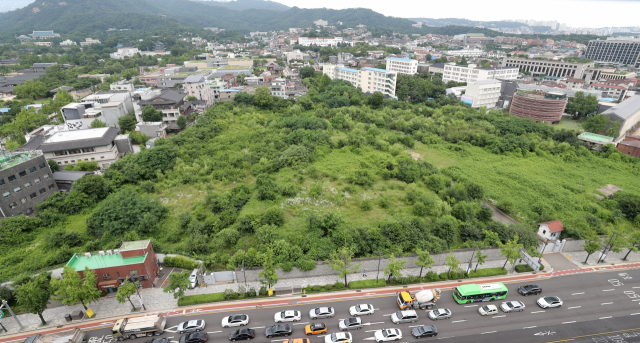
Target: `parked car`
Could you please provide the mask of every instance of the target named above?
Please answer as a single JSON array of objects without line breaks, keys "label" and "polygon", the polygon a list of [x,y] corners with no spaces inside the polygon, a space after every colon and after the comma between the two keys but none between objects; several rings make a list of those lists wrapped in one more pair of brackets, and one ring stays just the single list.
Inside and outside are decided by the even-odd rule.
[{"label": "parked car", "polygon": [[434,309],[436,310],[432,310],[428,311],[428,317],[433,320],[447,319],[451,317],[452,313],[449,309]]},{"label": "parked car", "polygon": [[419,338],[432,337],[437,336],[437,329],[435,326],[431,325],[423,325],[418,327],[417,327],[412,330],[412,336],[415,338]]},{"label": "parked car", "polygon": [[300,321],[301,319],[301,312],[299,311],[294,310],[291,310],[287,311],[277,312],[274,316],[274,321],[278,323],[287,322],[293,322]]},{"label": "parked car", "polygon": [[335,316],[335,311],[333,307],[321,307],[310,310],[309,315],[311,319],[315,319],[332,318]]},{"label": "parked car", "polygon": [[405,310],[403,311],[399,311],[391,315],[391,318],[392,322],[397,324],[400,323],[412,323],[417,321],[418,319],[418,315],[416,311],[414,310]]},{"label": "parked car", "polygon": [[255,336],[255,330],[251,329],[243,328],[231,332],[229,335],[229,339],[230,341],[243,340],[249,340],[254,338]]},{"label": "parked car", "polygon": [[498,310],[496,306],[494,305],[483,305],[478,308],[478,311],[481,315],[486,316],[494,315],[498,314]]},{"label": "parked car", "polygon": [[501,308],[503,312],[507,313],[512,312],[520,312],[524,311],[525,307],[524,303],[523,303],[519,301],[510,301],[508,302],[503,302],[500,307]]},{"label": "parked car", "polygon": [[289,336],[292,332],[292,326],[288,324],[283,324],[279,325],[276,325],[269,327],[266,328],[265,332],[265,336],[268,338],[279,336]]},{"label": "parked car", "polygon": [[194,269],[190,275],[189,278],[189,288],[193,289],[194,288],[196,287],[197,283],[197,277],[198,269]]},{"label": "parked car", "polygon": [[169,343],[169,338],[155,338],[157,339],[153,339],[145,341],[144,343]]},{"label": "parked car", "polygon": [[223,328],[242,326],[248,325],[249,321],[249,316],[245,314],[238,314],[229,316],[223,318],[221,324]]},{"label": "parked car", "polygon": [[334,333],[325,337],[325,343],[351,343],[352,341],[352,337],[351,333],[345,332],[340,332],[338,333]]},{"label": "parked car", "polygon": [[316,335],[320,334],[327,333],[327,325],[324,323],[313,323],[311,324],[306,326],[305,329],[305,334],[308,335]]},{"label": "parked car", "polygon": [[205,327],[205,321],[203,320],[191,320],[189,321],[180,323],[177,328],[178,333],[182,334],[186,332],[202,331]]},{"label": "parked car", "polygon": [[531,295],[536,295],[541,293],[542,289],[539,285],[535,284],[531,284],[529,285],[525,285],[518,288],[518,292],[522,295],[524,296]]},{"label": "parked car", "polygon": [[310,343],[310,340],[307,338],[296,338],[294,339],[286,340],[282,343]]},{"label": "parked car", "polygon": [[361,318],[357,317],[352,317],[350,318],[344,319],[339,321],[339,329],[343,331],[358,329],[361,329],[363,325],[362,322]]},{"label": "parked car", "polygon": [[350,307],[349,312],[351,316],[368,315],[372,315],[375,311],[373,305],[369,304],[358,304],[360,305],[352,306]]},{"label": "parked car", "polygon": [[181,336],[179,340],[179,343],[204,343],[208,340],[208,336],[206,332],[191,332],[193,333],[188,333]]},{"label": "parked car", "polygon": [[383,342],[396,341],[402,339],[402,334],[400,330],[398,329],[393,328],[391,329],[386,329],[378,330],[374,332],[374,339],[375,337],[376,342]]},{"label": "parked car", "polygon": [[561,299],[558,297],[554,296],[551,296],[547,297],[542,297],[537,300],[537,304],[542,308],[546,309],[547,308],[561,307],[563,303]]}]

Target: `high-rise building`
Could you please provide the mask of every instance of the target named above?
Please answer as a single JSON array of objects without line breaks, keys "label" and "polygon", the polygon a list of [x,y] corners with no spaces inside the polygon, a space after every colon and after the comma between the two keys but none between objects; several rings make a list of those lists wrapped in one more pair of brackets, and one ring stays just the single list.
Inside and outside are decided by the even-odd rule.
[{"label": "high-rise building", "polygon": [[495,80],[484,80],[474,83],[468,84],[465,93],[462,97],[461,100],[474,108],[484,107],[489,108],[495,108],[501,93],[501,81]]},{"label": "high-rise building", "polygon": [[610,37],[605,40],[593,40],[588,43],[585,55],[586,58],[595,60],[597,62],[604,62],[624,64],[638,68],[640,65],[640,37]]},{"label": "high-rise building", "polygon": [[418,61],[412,59],[392,57],[386,58],[386,70],[394,71],[400,74],[413,75],[417,73]]}]

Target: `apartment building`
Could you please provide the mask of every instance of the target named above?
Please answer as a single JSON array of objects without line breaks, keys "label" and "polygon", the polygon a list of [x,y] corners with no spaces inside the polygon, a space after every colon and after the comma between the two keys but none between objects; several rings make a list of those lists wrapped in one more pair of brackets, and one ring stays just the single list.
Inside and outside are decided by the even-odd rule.
[{"label": "apartment building", "polygon": [[445,82],[451,81],[471,83],[486,80],[500,79],[509,80],[517,79],[519,73],[518,68],[513,67],[479,68],[474,64],[469,64],[468,66],[450,65],[444,65],[443,80]]},{"label": "apartment building", "polygon": [[198,100],[202,100],[206,102],[207,107],[213,105],[215,98],[214,90],[206,84],[206,81],[204,75],[190,75],[185,79],[184,84],[184,88],[187,92],[189,96],[194,96]]},{"label": "apartment building", "polygon": [[470,58],[476,58],[482,56],[483,52],[483,50],[477,49],[463,49],[459,50],[454,50],[446,51],[445,54],[449,56],[461,57]]},{"label": "apartment building", "polygon": [[298,44],[304,46],[309,46],[314,45],[322,47],[335,46],[340,43],[344,43],[343,37],[298,37]]},{"label": "apartment building", "polygon": [[335,65],[323,65],[323,73],[330,77],[332,79],[338,79],[348,81],[355,87],[359,87],[363,92],[368,93],[380,92],[384,95],[391,97],[395,97],[396,84],[397,78],[397,72],[381,69],[366,67],[359,70],[344,67],[344,65],[339,64]]},{"label": "apartment building", "polygon": [[624,100],[628,89],[628,87],[621,85],[616,85],[601,83],[593,83],[588,86],[588,89],[594,91],[603,91],[603,97],[608,98],[613,98],[620,101]]},{"label": "apartment building", "polygon": [[524,72],[530,72],[533,76],[540,75],[545,75],[555,77],[573,77],[578,79],[582,79],[588,69],[595,66],[595,62],[578,63],[558,61],[548,60],[505,57],[501,62],[501,67],[515,67]]},{"label": "apartment building", "polygon": [[417,60],[410,59],[404,58],[390,57],[386,59],[386,69],[388,70],[397,72],[398,74],[413,75],[417,73],[418,64]]},{"label": "apartment building", "polygon": [[17,216],[22,214],[27,215],[35,214],[36,208],[35,204],[45,201],[50,195],[55,194],[58,190],[48,163],[42,153],[38,151],[24,151],[3,156],[0,166],[0,192],[2,195],[0,198],[0,214],[3,218]]},{"label": "apartment building", "polygon": [[636,68],[640,67],[640,37],[610,37],[605,40],[593,40],[588,43],[585,55],[586,58],[594,60],[597,62],[603,62],[624,64],[636,67]]},{"label": "apartment building", "polygon": [[484,80],[473,83],[467,85],[465,93],[461,98],[462,101],[474,108],[485,107],[489,109],[495,107],[501,95],[501,88],[502,82],[497,80]]}]

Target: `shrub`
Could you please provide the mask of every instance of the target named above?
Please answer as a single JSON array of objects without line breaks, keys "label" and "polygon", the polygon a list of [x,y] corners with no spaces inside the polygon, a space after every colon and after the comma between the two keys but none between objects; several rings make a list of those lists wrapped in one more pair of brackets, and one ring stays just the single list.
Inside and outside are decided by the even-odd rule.
[{"label": "shrub", "polygon": [[204,303],[217,302],[226,300],[225,297],[225,293],[222,292],[218,293],[212,293],[186,296],[178,300],[178,306],[186,306],[200,304]]},{"label": "shrub", "polygon": [[165,256],[164,261],[165,266],[170,267],[174,267],[189,270],[197,269],[200,265],[200,263],[187,258],[182,256],[177,256],[173,257],[169,256]]},{"label": "shrub", "polygon": [[476,277],[484,277],[500,275],[506,275],[508,271],[505,269],[503,269],[500,267],[496,268],[488,268],[480,269],[476,271],[471,271],[469,277],[473,278]]},{"label": "shrub", "polygon": [[386,283],[384,279],[379,279],[378,281],[374,280],[367,280],[353,281],[349,282],[349,288],[352,289],[370,288],[381,287],[385,287]]},{"label": "shrub", "polygon": [[264,296],[268,294],[268,290],[267,290],[266,286],[262,286],[259,291],[259,294],[262,296]]},{"label": "shrub", "polygon": [[432,282],[439,281],[439,275],[436,273],[432,271],[430,271],[426,273],[425,277],[423,277],[424,280],[428,282]]},{"label": "shrub", "polygon": [[[526,272],[532,272],[533,270],[529,265],[523,264],[521,265],[516,265],[515,267],[515,271],[519,273]],[[540,271],[544,270],[544,266],[542,263],[540,266]]]},{"label": "shrub", "polygon": [[366,199],[362,201],[361,200],[360,206],[361,210],[367,212],[371,210],[372,208],[372,204],[370,200]]},{"label": "shrub", "polygon": [[294,263],[292,262],[284,262],[280,264],[281,269],[285,272],[291,272],[294,265]]},{"label": "shrub", "polygon": [[339,281],[337,282],[332,286],[337,289],[335,290],[340,290],[345,288],[345,284],[343,282],[339,282]]},{"label": "shrub", "polygon": [[223,294],[224,294],[224,299],[227,300],[235,300],[239,298],[241,294],[230,289],[226,289]]},{"label": "shrub", "polygon": [[317,285],[313,286],[312,285],[311,289],[316,292],[319,292],[321,290],[321,286]]},{"label": "shrub", "polygon": [[391,205],[391,203],[389,199],[385,197],[381,197],[378,202],[378,206],[384,209],[386,209],[390,207]]},{"label": "shrub", "polygon": [[295,266],[302,271],[309,271],[315,268],[316,266],[316,261],[312,259],[304,258],[303,258],[296,261]]},{"label": "shrub", "polygon": [[334,286],[332,285],[326,285],[323,287],[327,290],[332,290]]},{"label": "shrub", "polygon": [[268,209],[267,209],[262,218],[262,223],[268,225],[272,225],[281,226],[284,224],[285,218],[284,210],[276,206]]}]

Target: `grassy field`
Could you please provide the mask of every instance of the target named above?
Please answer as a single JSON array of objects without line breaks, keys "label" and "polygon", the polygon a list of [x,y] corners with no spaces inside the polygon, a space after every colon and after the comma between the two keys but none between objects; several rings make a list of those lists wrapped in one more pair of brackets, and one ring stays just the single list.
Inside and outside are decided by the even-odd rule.
[{"label": "grassy field", "polygon": [[563,129],[578,130],[576,131],[582,130],[581,120],[574,120],[570,118],[572,117],[567,116],[563,116],[558,124],[552,125],[556,128],[559,129]]}]

